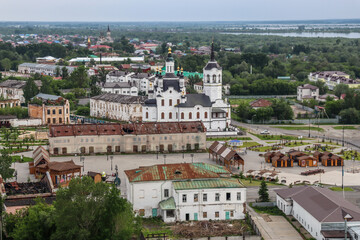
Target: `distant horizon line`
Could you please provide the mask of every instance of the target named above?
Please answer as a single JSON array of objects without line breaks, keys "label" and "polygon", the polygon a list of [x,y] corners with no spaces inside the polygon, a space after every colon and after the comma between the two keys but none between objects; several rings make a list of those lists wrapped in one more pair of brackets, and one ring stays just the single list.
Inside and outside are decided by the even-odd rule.
[{"label": "distant horizon line", "polygon": [[308,19],[286,20],[214,20],[184,20],[180,21],[162,20],[154,20],[132,21],[89,21],[85,20],[79,21],[73,20],[75,21],[64,21],[44,20],[32,20],[28,21],[20,20],[0,20],[0,23],[227,23],[231,22],[246,23],[269,22],[303,22],[326,21],[359,21],[360,23],[360,18],[336,18],[332,19],[331,18],[327,19]]}]

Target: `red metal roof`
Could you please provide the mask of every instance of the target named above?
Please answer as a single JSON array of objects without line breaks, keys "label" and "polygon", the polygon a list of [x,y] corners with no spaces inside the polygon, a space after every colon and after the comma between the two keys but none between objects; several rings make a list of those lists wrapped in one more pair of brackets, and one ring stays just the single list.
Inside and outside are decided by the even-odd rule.
[{"label": "red metal roof", "polygon": [[128,178],[130,182],[154,181],[175,180],[196,179],[219,178],[224,174],[228,175],[232,173],[224,167],[220,166],[203,163],[180,163],[178,164],[163,164],[144,167],[141,167],[137,169],[125,170],[125,173]]},{"label": "red metal roof", "polygon": [[49,129],[49,136],[52,137],[73,136],[90,135],[127,135],[131,134],[134,135],[157,134],[187,133],[193,133],[204,132],[206,131],[205,127],[201,121],[197,121],[195,122],[174,122],[158,123],[154,122],[142,123],[120,124],[121,123],[98,124],[65,125],[51,125]]},{"label": "red metal roof", "polygon": [[269,101],[264,99],[259,99],[257,100],[256,100],[250,103],[250,106],[254,108],[257,107],[268,107],[272,105],[272,102]]}]

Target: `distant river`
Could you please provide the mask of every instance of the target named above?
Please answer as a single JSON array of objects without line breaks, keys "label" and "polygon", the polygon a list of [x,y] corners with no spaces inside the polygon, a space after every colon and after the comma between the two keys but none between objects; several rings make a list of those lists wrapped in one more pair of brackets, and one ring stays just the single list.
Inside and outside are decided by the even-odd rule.
[{"label": "distant river", "polygon": [[274,36],[293,37],[299,37],[318,38],[318,37],[325,38],[349,38],[353,39],[360,38],[360,33],[356,32],[346,33],[342,33],[322,32],[304,32],[296,33],[298,32],[284,33],[234,33],[229,32],[225,33],[221,33],[223,34],[242,35],[263,35]]}]

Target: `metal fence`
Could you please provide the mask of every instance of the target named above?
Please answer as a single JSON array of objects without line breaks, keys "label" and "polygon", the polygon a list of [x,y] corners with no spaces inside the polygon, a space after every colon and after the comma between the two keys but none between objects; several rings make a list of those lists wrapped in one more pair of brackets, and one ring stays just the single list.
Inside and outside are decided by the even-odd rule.
[{"label": "metal fence", "polygon": [[96,123],[103,124],[107,122],[108,121],[102,120],[91,118],[81,117],[83,116],[70,115],[70,120],[72,121],[84,123]]},{"label": "metal fence", "polygon": [[271,98],[295,98],[298,96],[296,95],[230,95],[225,97],[232,99],[254,99]]}]

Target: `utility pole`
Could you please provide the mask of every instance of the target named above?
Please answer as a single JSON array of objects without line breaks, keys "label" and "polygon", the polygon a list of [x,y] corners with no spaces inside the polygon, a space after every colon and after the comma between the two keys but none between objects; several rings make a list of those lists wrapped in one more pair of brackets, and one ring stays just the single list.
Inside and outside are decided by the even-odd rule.
[{"label": "utility pole", "polygon": [[344,124],[342,127],[342,145],[344,148]]}]

